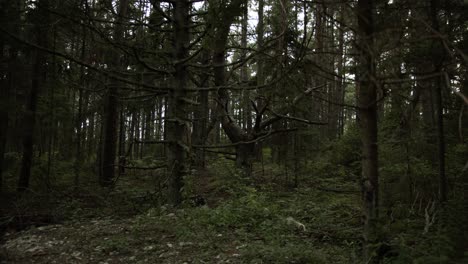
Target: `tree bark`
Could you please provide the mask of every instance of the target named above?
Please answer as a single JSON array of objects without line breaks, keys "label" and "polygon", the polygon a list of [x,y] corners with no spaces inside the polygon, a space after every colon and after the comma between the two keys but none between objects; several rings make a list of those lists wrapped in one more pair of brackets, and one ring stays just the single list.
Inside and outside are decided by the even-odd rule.
[{"label": "tree bark", "polygon": [[[3,34],[0,37],[0,61],[7,62],[8,68],[0,71],[0,76],[4,76],[4,78],[0,78],[0,194],[3,189],[3,177],[4,155],[6,150],[6,146],[8,134],[9,122],[9,111],[11,106],[9,101],[13,83],[13,76],[12,72],[16,59],[17,53],[13,47],[14,44]],[[18,13],[15,9],[16,5],[12,5],[9,1],[3,1],[0,5],[0,24],[6,24],[12,20],[16,21],[17,20],[14,16]],[[11,46],[9,55],[5,52],[8,45]]]},{"label": "tree bark", "polygon": [[[434,89],[435,114],[437,127],[436,133],[437,137],[437,152],[439,175],[439,198],[441,203],[445,203],[447,200],[447,180],[445,170],[445,141],[444,130],[443,113],[442,90],[443,83],[442,80],[442,76],[438,76],[435,82]],[[432,42],[432,61],[435,72],[440,72],[441,74],[443,70],[442,67],[445,54],[445,49],[443,46],[442,40],[437,39]],[[433,30],[440,33],[439,20],[438,22],[439,0],[431,0],[431,22]]]},{"label": "tree bark", "polygon": [[[242,8],[241,37],[241,47],[243,48],[241,52],[241,60],[244,64],[241,68],[240,78],[243,85],[247,85],[248,79],[249,78],[246,60],[246,54],[247,54],[246,50],[247,46],[248,14],[248,0],[246,0]],[[252,127],[252,112],[250,100],[250,90],[246,89],[243,92],[242,104],[243,108],[243,121],[244,127],[247,131],[251,131]]]},{"label": "tree bark", "polygon": [[[258,22],[256,30],[257,36],[257,46],[260,51],[264,49],[264,0],[258,0]],[[257,86],[261,86],[265,84],[264,63],[264,58],[263,54],[259,54],[257,61],[257,72],[256,76]],[[258,142],[256,148],[255,153],[256,151],[255,157],[257,161],[263,160],[263,151],[262,142]],[[261,98],[256,100],[256,105],[262,107],[262,102]]]},{"label": "tree bark", "polygon": [[[284,0],[277,1],[276,7],[279,13],[278,16],[278,23],[277,28],[275,33],[280,36],[277,42],[277,47],[276,54],[278,62],[275,70],[278,78],[279,77],[284,74],[284,67],[287,63],[288,57],[288,52],[286,40],[285,36],[288,29],[288,14],[289,10],[288,5],[288,1]],[[287,139],[287,135],[280,133],[272,136],[271,141],[272,146],[271,149],[271,157],[273,162],[279,164],[282,162],[285,162],[288,149]],[[281,85],[284,85],[284,83],[279,83],[276,88],[273,98],[280,100],[287,96]],[[275,122],[272,126],[274,130],[280,130],[286,127],[288,125],[281,122]]]},{"label": "tree bark", "polygon": [[125,173],[126,155],[126,146],[125,137],[126,130],[125,121],[125,110],[121,108],[120,112],[119,133],[119,147],[118,152],[119,172],[119,177],[123,174]]},{"label": "tree bark", "polygon": [[[111,80],[108,86],[104,116],[104,131],[102,145],[103,143],[102,152],[103,150],[102,159],[102,174],[100,178],[100,185],[104,187],[110,187],[113,185],[115,174],[115,165],[117,145],[118,117],[118,86],[121,84],[115,80]],[[128,0],[120,0],[119,4],[117,22],[115,23],[114,36],[114,40],[118,43],[123,40],[124,30],[122,23],[127,13],[129,2]],[[120,54],[116,51],[112,50],[109,59],[109,65],[115,67],[116,70],[121,70]]]},{"label": "tree bark", "polygon": [[[85,70],[84,66],[80,66],[80,83],[81,87],[79,88],[78,95],[78,110],[77,114],[75,127],[76,131],[76,154],[74,168],[74,181],[75,187],[78,187],[80,182],[80,172],[83,158],[82,153],[82,141],[83,109],[83,90],[86,86],[85,75]],[[85,60],[86,48],[86,29],[83,25],[82,30],[82,38],[80,59],[83,61]]]},{"label": "tree bark", "polygon": [[[224,86],[226,81],[224,63],[225,65],[225,51],[230,27],[233,22],[235,17],[242,14],[242,5],[246,0],[236,0],[231,2],[228,6],[222,8],[220,17],[216,29],[217,35],[211,40],[214,48],[213,56],[214,72],[214,78],[215,86],[222,87]],[[230,100],[229,91],[225,88],[219,88],[217,92],[218,97],[216,111],[219,117],[223,129],[229,139],[233,143],[243,142],[254,139],[242,129],[232,117],[230,113]],[[236,147],[236,165],[243,169],[246,174],[250,176],[251,162],[252,162],[250,158],[253,155],[249,153],[243,153],[243,151],[252,149],[250,148],[240,147]]]},{"label": "tree bark", "polygon": [[[199,105],[195,107],[194,116],[193,126],[192,141],[194,145],[204,145],[207,139],[208,133],[209,102],[209,91],[203,90],[199,92]],[[205,162],[206,156],[205,149],[201,148],[195,150],[194,161],[194,165],[201,168],[205,168]],[[207,84],[210,76],[207,71],[201,74],[199,86],[203,87]],[[200,58],[201,62],[205,65],[209,63],[209,50],[203,50]]]},{"label": "tree bark", "polygon": [[[345,86],[344,79],[345,75],[344,68],[345,67],[344,60],[345,53],[344,36],[344,31],[341,26],[338,30],[338,54],[337,69],[338,77],[336,78],[337,94],[337,101],[340,105],[337,106],[338,110],[337,109],[338,119],[338,135],[341,136],[344,134],[344,122],[345,124],[344,106],[340,104],[344,104],[345,90]],[[344,17],[344,12],[345,4],[339,6],[339,21],[343,23]]]},{"label": "tree bark", "polygon": [[[10,87],[11,79],[10,81],[11,76],[9,72],[5,71],[6,78],[0,78],[0,87],[4,87],[0,89],[0,193],[2,193],[3,187],[3,169],[4,157],[6,146],[8,130],[9,116],[9,95]],[[5,41],[2,37],[0,40],[0,61],[5,61],[6,57],[3,52],[4,50]],[[0,6],[0,10],[4,10],[5,7]],[[6,14],[1,14],[4,13],[0,11],[0,14],[2,17]],[[1,72],[0,74],[2,75],[5,73]]]},{"label": "tree bark", "polygon": [[356,78],[357,78],[358,112],[358,120],[360,131],[362,146],[362,192],[364,215],[364,263],[377,263],[379,260],[373,257],[372,244],[376,243],[378,210],[378,191],[379,185],[378,164],[377,119],[377,91],[375,73],[375,53],[373,41],[373,0],[359,0],[357,4],[356,10],[358,25],[356,47],[359,53]]},{"label": "tree bark", "polygon": [[[31,53],[33,68],[31,79],[31,89],[29,95],[28,102],[26,106],[26,112],[23,120],[24,124],[23,151],[21,166],[17,190],[20,192],[26,191],[29,187],[33,157],[34,147],[34,134],[36,126],[36,118],[37,106],[41,83],[43,80],[44,69],[46,56],[43,52],[35,48]],[[41,0],[34,15],[35,33],[34,35],[37,42],[40,46],[46,46],[47,42],[47,31],[43,24],[47,23],[44,19],[44,15],[48,7],[48,0]]]},{"label": "tree bark", "polygon": [[181,0],[174,3],[174,19],[173,23],[174,31],[174,45],[175,71],[175,85],[173,90],[170,90],[169,95],[167,127],[167,139],[169,143],[167,146],[168,169],[168,202],[174,206],[180,205],[182,198],[181,191],[183,184],[183,179],[188,170],[188,157],[190,153],[190,124],[188,118],[188,109],[184,100],[187,96],[186,87],[187,89],[188,73],[187,66],[183,60],[188,57],[189,53],[187,48],[190,40],[189,28],[190,22],[190,14],[191,4],[189,0]]}]

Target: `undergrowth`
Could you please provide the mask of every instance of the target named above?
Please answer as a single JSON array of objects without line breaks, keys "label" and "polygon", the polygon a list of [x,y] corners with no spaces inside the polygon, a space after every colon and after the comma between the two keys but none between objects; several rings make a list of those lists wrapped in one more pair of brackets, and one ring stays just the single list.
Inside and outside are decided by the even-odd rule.
[{"label": "undergrowth", "polygon": [[[221,263],[228,260],[232,263],[361,263],[362,239],[361,204],[356,172],[356,160],[347,156],[354,152],[354,148],[343,148],[338,144],[331,144],[324,156],[316,157],[320,161],[301,171],[299,187],[294,188],[287,184],[280,166],[268,164],[262,167],[256,162],[252,179],[248,178],[232,166],[231,162],[220,158],[213,161],[206,170],[194,170],[186,177],[183,191],[186,200],[179,209],[167,207],[163,198],[164,173],[145,174],[129,173],[120,178],[115,189],[107,190],[97,188],[92,179],[83,178],[83,183],[77,188],[70,188],[68,183],[57,182],[47,194],[40,192],[28,192],[19,197],[10,197],[9,214],[1,218],[5,223],[19,216],[28,230],[22,233],[32,235],[38,233],[40,229],[30,227],[58,223],[64,225],[47,234],[54,239],[69,238],[72,243],[80,244],[79,249],[93,258],[91,262],[111,256],[126,263],[146,260],[161,263],[179,263],[194,261],[213,263]],[[384,204],[381,220],[380,242],[374,249],[384,263],[454,263],[453,259],[463,261],[462,251],[466,240],[459,227],[467,225],[456,214],[464,209],[460,199],[451,199],[443,209],[438,205],[429,214],[435,220],[427,219],[429,201],[420,197],[412,200],[400,197],[392,204]],[[396,174],[401,172],[401,164],[384,164],[382,171],[384,185]],[[50,216],[44,223],[33,222],[27,223],[27,215]],[[206,199],[206,204],[195,204],[190,201],[195,195]],[[343,165],[336,172],[324,173],[335,165],[333,158]],[[351,144],[355,140],[351,137],[342,139]],[[58,250],[72,250],[56,246]],[[29,258],[25,255],[11,258]],[[418,163],[413,166],[426,166]],[[42,263],[49,263],[44,258]]]}]

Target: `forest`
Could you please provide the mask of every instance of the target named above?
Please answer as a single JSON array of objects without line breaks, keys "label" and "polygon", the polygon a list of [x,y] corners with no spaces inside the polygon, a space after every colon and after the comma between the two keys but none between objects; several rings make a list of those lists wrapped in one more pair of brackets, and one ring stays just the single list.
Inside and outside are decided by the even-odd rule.
[{"label": "forest", "polygon": [[404,263],[426,264],[468,263],[468,61],[468,0],[0,0],[0,263]]}]

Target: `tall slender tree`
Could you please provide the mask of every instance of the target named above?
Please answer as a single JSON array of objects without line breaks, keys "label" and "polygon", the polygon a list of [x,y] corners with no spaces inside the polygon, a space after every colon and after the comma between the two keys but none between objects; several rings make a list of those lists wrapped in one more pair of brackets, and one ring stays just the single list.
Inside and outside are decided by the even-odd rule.
[{"label": "tall slender tree", "polygon": [[377,109],[376,62],[376,57],[374,45],[373,4],[373,0],[359,0],[356,7],[356,12],[358,24],[356,39],[356,48],[359,54],[357,60],[356,85],[357,89],[358,111],[358,121],[362,146],[362,177],[361,181],[364,216],[364,263],[378,263],[377,259],[373,257],[372,246],[375,242],[377,234],[378,202],[379,187],[378,160],[377,125]]},{"label": "tall slender tree", "polygon": [[[44,76],[46,64],[46,54],[42,51],[36,48],[31,50],[30,57],[32,66],[31,83],[25,114],[23,121],[24,132],[23,141],[23,150],[20,173],[17,190],[21,192],[25,191],[29,188],[34,150],[34,140],[35,138],[37,107],[39,95],[41,88],[45,81]],[[49,6],[49,0],[41,0],[36,3],[36,7],[31,13],[33,24],[34,25],[32,34],[34,37],[34,41],[40,46],[45,47],[47,46],[48,24],[47,14]]]},{"label": "tall slender tree", "polygon": [[445,82],[442,81],[443,75],[443,66],[445,54],[445,50],[440,36],[442,35],[441,29],[439,25],[439,21],[438,14],[440,10],[440,0],[431,0],[430,5],[430,9],[431,25],[432,29],[439,37],[432,42],[431,45],[432,61],[434,72],[442,74],[440,75],[435,79],[433,92],[435,104],[435,118],[437,126],[436,134],[437,136],[437,148],[438,152],[437,156],[438,160],[439,178],[439,199],[444,204],[447,200],[447,181],[445,169],[445,145],[444,126],[443,113],[442,90]]},{"label": "tall slender tree", "polygon": [[[107,90],[103,124],[102,152],[101,171],[100,184],[107,187],[112,186],[115,175],[115,168],[118,131],[118,97],[119,95],[118,88],[121,83],[113,78],[108,85]],[[129,6],[129,0],[119,0],[117,16],[113,35],[113,39],[117,46],[123,40],[125,28],[123,23],[126,18]],[[109,52],[108,65],[118,72],[124,69],[121,60],[121,53],[114,49]]]},{"label": "tall slender tree", "polygon": [[188,157],[190,153],[190,121],[188,118],[187,97],[187,91],[188,75],[187,66],[185,61],[189,55],[188,47],[190,39],[189,29],[190,25],[190,16],[191,2],[188,0],[181,0],[174,3],[173,29],[175,70],[174,81],[174,87],[169,92],[169,99],[166,122],[167,126],[167,156],[168,160],[167,167],[169,183],[169,193],[168,200],[172,205],[177,206],[182,200],[181,189],[183,185],[183,179],[188,171]]}]

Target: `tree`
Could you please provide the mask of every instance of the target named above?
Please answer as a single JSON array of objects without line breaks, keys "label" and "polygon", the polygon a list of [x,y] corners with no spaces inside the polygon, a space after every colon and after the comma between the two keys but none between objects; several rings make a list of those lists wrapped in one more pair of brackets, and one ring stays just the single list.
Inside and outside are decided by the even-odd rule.
[{"label": "tree", "polygon": [[373,0],[359,0],[356,7],[356,11],[358,26],[356,37],[356,48],[360,54],[357,60],[356,85],[357,89],[358,111],[358,122],[360,129],[360,134],[362,145],[362,192],[364,216],[364,262],[369,263],[369,262],[376,263],[380,261],[373,257],[372,246],[376,241],[377,231],[378,205],[379,207],[378,193],[379,184],[378,165],[377,124],[377,92],[376,67],[375,63],[376,57],[374,44],[373,5]]},{"label": "tree", "polygon": [[[1,71],[0,84],[1,89],[0,90],[0,194],[3,189],[3,173],[4,159],[7,141],[11,105],[10,104],[10,95],[14,81],[12,69],[17,56],[17,52],[13,47],[13,41],[2,34],[0,38],[0,61],[5,63],[8,67]],[[16,16],[18,13],[18,8],[14,2],[14,4],[9,1],[3,1],[0,5],[0,24],[5,24],[9,21],[16,21]],[[6,53],[7,49],[9,49],[10,54]]]},{"label": "tree", "polygon": [[233,0],[226,7],[222,7],[222,3],[218,3],[209,7],[211,8],[212,23],[214,27],[213,31],[216,34],[212,40],[211,44],[213,51],[214,79],[215,86],[219,87],[217,94],[217,114],[223,129],[231,142],[236,143],[236,164],[239,168],[243,168],[248,175],[250,168],[250,161],[254,148],[254,143],[241,143],[250,141],[254,139],[244,131],[234,120],[230,113],[229,106],[230,98],[228,89],[224,87],[226,83],[225,68],[225,57],[226,49],[230,27],[233,22],[235,17],[241,14],[242,8],[243,0]]},{"label": "tree", "polygon": [[[442,76],[439,76],[434,83],[434,91],[433,89],[436,113],[435,113],[437,128],[437,141],[439,176],[439,199],[444,204],[447,200],[447,180],[445,170],[445,144],[442,97],[442,87],[444,82],[442,82]],[[432,67],[434,68],[434,72],[439,73],[443,72],[442,66],[444,61],[445,53],[441,39],[433,41],[432,46],[431,54],[432,52]],[[439,0],[431,0],[430,8],[431,26],[436,34],[441,34],[438,20],[439,4]]]},{"label": "tree", "polygon": [[[29,53],[33,69],[31,77],[31,83],[25,116],[23,122],[24,126],[23,147],[21,166],[17,190],[21,192],[26,191],[29,187],[34,150],[34,141],[36,125],[37,105],[41,86],[45,81],[43,77],[45,72],[46,54],[42,51],[38,49],[33,49],[30,54]],[[35,26],[32,33],[36,42],[41,46],[47,46],[47,27],[41,26],[48,23],[47,14],[47,10],[49,7],[49,0],[42,0],[36,3],[36,9],[31,14],[31,19]]]},{"label": "tree", "polygon": [[[107,187],[112,186],[115,175],[115,166],[117,145],[118,125],[118,98],[119,94],[118,89],[120,82],[112,78],[107,88],[106,100],[104,114],[102,148],[102,156],[101,171],[100,184]],[[123,41],[124,31],[123,23],[127,14],[129,4],[129,0],[120,0],[119,2],[116,22],[113,35],[114,41],[118,44]],[[109,66],[114,68],[115,71],[123,70],[123,66],[121,60],[121,56],[117,50],[112,50],[109,55],[108,62]]]},{"label": "tree", "polygon": [[190,142],[190,122],[188,118],[186,91],[188,78],[187,66],[185,61],[189,55],[188,47],[190,40],[189,28],[190,24],[190,14],[191,4],[189,0],[182,0],[174,3],[174,12],[173,24],[174,36],[174,59],[175,63],[174,88],[169,91],[169,99],[167,117],[167,153],[168,162],[167,163],[169,195],[168,200],[172,205],[177,206],[182,201],[181,190],[183,184],[183,180],[188,171],[189,162],[188,159],[191,147]]}]

